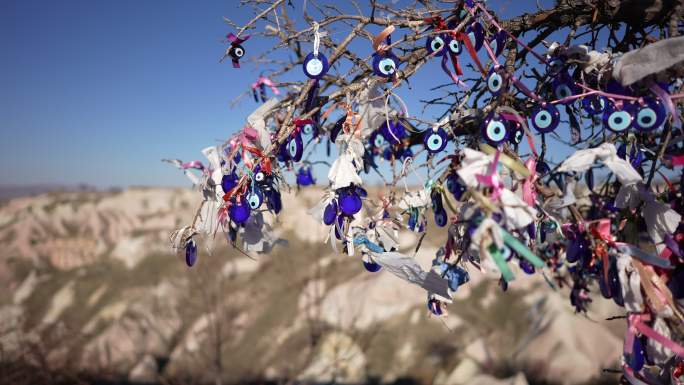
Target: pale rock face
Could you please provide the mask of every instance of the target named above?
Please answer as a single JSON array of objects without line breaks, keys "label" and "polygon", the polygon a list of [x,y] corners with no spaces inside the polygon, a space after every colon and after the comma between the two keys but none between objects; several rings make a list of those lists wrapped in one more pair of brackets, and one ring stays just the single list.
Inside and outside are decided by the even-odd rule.
[{"label": "pale rock face", "polygon": [[135,383],[152,383],[157,380],[158,366],[156,360],[149,354],[144,356],[142,360],[136,364],[129,374],[128,380]]},{"label": "pale rock face", "polygon": [[333,381],[341,383],[361,383],[365,378],[364,367],[366,363],[366,358],[361,348],[354,341],[350,336],[340,332],[332,332],[325,336],[321,344],[319,352],[314,357],[314,359],[298,378],[303,381],[329,382]]},{"label": "pale rock face", "polygon": [[73,304],[75,297],[74,281],[70,281],[60,289],[57,292],[53,297],[48,311],[44,317],[42,323],[46,325],[52,324],[57,321],[64,311]]}]

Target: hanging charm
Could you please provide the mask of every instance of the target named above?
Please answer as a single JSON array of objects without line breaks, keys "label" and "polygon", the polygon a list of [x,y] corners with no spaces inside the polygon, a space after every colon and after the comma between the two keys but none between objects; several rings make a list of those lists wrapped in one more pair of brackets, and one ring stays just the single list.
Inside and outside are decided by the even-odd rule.
[{"label": "hanging charm", "polygon": [[239,60],[245,55],[245,49],[241,44],[250,38],[249,34],[243,38],[238,37],[232,33],[230,33],[226,36],[227,40],[231,42],[229,47],[221,60],[222,62],[226,56],[230,56],[232,58],[233,68],[240,68]]}]

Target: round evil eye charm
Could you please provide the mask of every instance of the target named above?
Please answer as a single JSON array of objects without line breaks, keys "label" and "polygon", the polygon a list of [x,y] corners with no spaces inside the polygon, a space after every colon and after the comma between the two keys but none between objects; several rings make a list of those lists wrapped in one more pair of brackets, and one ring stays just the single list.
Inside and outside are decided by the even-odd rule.
[{"label": "round evil eye charm", "polygon": [[246,222],[250,215],[250,209],[249,204],[246,199],[242,199],[239,203],[233,203],[230,207],[229,212],[229,216],[234,223],[238,224],[242,224]]},{"label": "round evil eye charm", "polygon": [[560,114],[557,108],[552,104],[547,103],[536,107],[532,113],[530,119],[533,126],[539,133],[546,133],[554,131],[557,127],[560,121]]},{"label": "round evil eye charm", "polygon": [[523,141],[525,133],[523,128],[520,124],[516,124],[511,130],[511,132],[509,136],[509,140],[511,143],[515,145],[519,145]]},{"label": "round evil eye charm", "polygon": [[290,139],[287,144],[287,149],[289,157],[295,162],[301,161],[302,156],[304,147],[302,139],[299,134],[294,134]]},{"label": "round evil eye charm", "polygon": [[496,145],[503,143],[508,137],[508,133],[505,121],[497,115],[492,113],[485,119],[484,124],[482,130],[482,135],[485,140],[491,144]]},{"label": "round evil eye charm", "polygon": [[657,129],[663,124],[667,116],[667,112],[663,103],[658,100],[650,98],[645,99],[643,104],[637,104],[633,124],[638,131],[647,132]]},{"label": "round evil eye charm", "polygon": [[500,56],[505,46],[507,34],[503,31],[500,31],[494,35],[491,39],[489,43],[491,49],[495,56]]},{"label": "round evil eye charm", "polygon": [[484,42],[484,30],[482,25],[478,22],[474,22],[467,27],[465,32],[470,41],[470,42],[473,47],[475,51],[479,51],[482,46]]},{"label": "round evil eye charm", "polygon": [[346,215],[350,216],[355,214],[359,212],[362,207],[362,203],[361,198],[357,192],[355,188],[345,188],[338,190],[338,195],[339,207],[340,211]]},{"label": "round evil eye charm", "polygon": [[503,76],[503,70],[493,67],[490,71],[487,77],[487,88],[492,95],[497,96],[504,90],[505,86],[505,80]]},{"label": "round evil eye charm", "polygon": [[437,153],[441,151],[446,147],[447,143],[447,133],[441,128],[434,130],[428,130],[425,135],[423,140],[425,147],[429,153],[433,154]]},{"label": "round evil eye charm", "polygon": [[389,78],[394,76],[399,65],[399,59],[395,55],[390,52],[386,52],[381,54],[376,52],[373,56],[373,71],[375,75],[385,78]]},{"label": "round evil eye charm", "polygon": [[[554,96],[557,100],[561,100],[574,95],[575,93],[575,84],[567,73],[561,73],[556,76],[552,82],[552,88]],[[570,100],[565,100],[561,103],[566,104],[570,104],[574,101]]]},{"label": "round evil eye charm", "polygon": [[302,65],[303,71],[306,76],[312,79],[319,79],[323,77],[327,72],[329,68],[329,64],[327,58],[320,52],[316,55],[312,52],[306,56]]},{"label": "round evil eye charm", "polygon": [[441,56],[444,54],[447,43],[447,39],[444,35],[436,35],[428,37],[426,41],[426,47],[428,54],[436,56]]},{"label": "round evil eye charm", "polygon": [[613,132],[620,133],[625,132],[630,128],[633,119],[632,110],[632,103],[623,103],[622,107],[618,108],[614,103],[608,103],[603,114],[603,126]]},{"label": "round evil eye charm", "polygon": [[231,56],[233,60],[237,61],[243,57],[245,53],[245,50],[243,46],[239,44],[235,43],[234,43],[230,46],[228,54]]},{"label": "round evil eye charm", "polygon": [[234,170],[232,173],[223,175],[221,183],[221,187],[222,187],[224,193],[227,193],[235,187],[238,183],[238,177],[235,173]]},{"label": "round evil eye charm", "polygon": [[251,210],[255,210],[259,208],[263,202],[263,195],[259,188],[255,188],[250,192],[248,193],[247,197],[247,201]]},{"label": "round evil eye charm", "polygon": [[312,135],[316,136],[316,132],[317,132],[315,123],[311,122],[306,122],[308,123],[304,123],[301,127],[301,132],[305,135]]},{"label": "round evil eye charm", "polygon": [[585,97],[582,101],[582,107],[588,114],[592,115],[596,115],[601,114],[604,112],[606,105],[606,100],[603,96],[597,95],[592,95]]}]

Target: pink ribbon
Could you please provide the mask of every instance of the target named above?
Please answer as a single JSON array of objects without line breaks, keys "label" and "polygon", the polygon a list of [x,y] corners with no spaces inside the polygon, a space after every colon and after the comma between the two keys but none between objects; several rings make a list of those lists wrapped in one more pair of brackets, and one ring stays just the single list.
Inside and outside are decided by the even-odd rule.
[{"label": "pink ribbon", "polygon": [[493,190],[491,195],[491,199],[495,200],[499,198],[503,190],[504,185],[497,173],[497,168],[499,160],[500,154],[500,150],[497,149],[492,162],[490,166],[489,173],[485,175],[479,174],[476,175],[476,180],[481,184],[492,188]]},{"label": "pink ribbon", "polygon": [[260,76],[255,83],[252,84],[252,89],[255,90],[260,86],[263,84],[271,88],[272,92],[276,95],[279,95],[280,93],[273,82],[267,77],[263,76]]},{"label": "pink ribbon", "polygon": [[187,162],[181,164],[181,169],[186,170],[191,168],[200,170],[204,170],[204,167],[201,161],[196,160]]},{"label": "pink ribbon", "polygon": [[639,314],[630,314],[628,318],[629,326],[626,332],[624,350],[626,354],[631,354],[633,350],[634,339],[637,332],[638,332],[659,343],[679,356],[684,358],[684,347],[659,333],[644,323],[650,320],[650,315],[645,313]]},{"label": "pink ribbon", "polygon": [[523,182],[523,200],[530,206],[534,207],[536,200],[536,192],[534,188],[534,184],[538,177],[536,173],[536,161],[534,158],[530,158],[524,163],[530,174]]},{"label": "pink ribbon", "polygon": [[680,166],[684,165],[684,155],[680,155],[676,156],[672,156],[670,157],[670,161],[673,166]]},{"label": "pink ribbon", "polygon": [[680,126],[681,122],[675,106],[670,95],[658,85],[653,82],[652,81],[649,87],[664,103],[668,111],[671,115],[673,119],[673,125]]}]

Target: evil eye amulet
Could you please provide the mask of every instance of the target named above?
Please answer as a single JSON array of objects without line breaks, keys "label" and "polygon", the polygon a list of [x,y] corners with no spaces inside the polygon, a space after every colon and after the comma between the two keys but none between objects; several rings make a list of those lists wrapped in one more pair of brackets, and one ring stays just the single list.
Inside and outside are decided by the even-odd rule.
[{"label": "evil eye amulet", "polygon": [[311,135],[315,133],[316,132],[316,128],[314,123],[305,123],[301,128],[301,132],[306,135]]},{"label": "evil eye amulet", "polygon": [[667,112],[663,103],[655,99],[649,98],[645,100],[644,104],[636,104],[636,110],[633,123],[635,129],[642,132],[648,132],[659,128],[665,120],[667,116]]},{"label": "evil eye amulet", "polygon": [[251,209],[254,210],[258,209],[261,205],[263,201],[263,195],[259,188],[255,188],[254,190],[250,192],[247,196],[247,201]]},{"label": "evil eye amulet", "polygon": [[601,96],[597,95],[592,95],[585,97],[582,101],[582,107],[588,114],[593,115],[597,115],[603,113],[605,109],[607,103],[605,98]]},{"label": "evil eye amulet", "polygon": [[185,255],[187,267],[191,267],[196,263],[197,259],[197,247],[195,241],[191,238],[186,244],[185,251],[186,251]]},{"label": "evil eye amulet", "polygon": [[613,103],[608,103],[603,115],[603,126],[613,132],[619,133],[626,132],[631,126],[633,119],[633,106],[629,103],[624,103],[620,109]]},{"label": "evil eye amulet", "polygon": [[390,120],[388,126],[387,121],[383,122],[379,130],[381,134],[387,142],[394,144],[399,143],[406,135],[406,130],[404,126],[401,122],[397,121]]},{"label": "evil eye amulet", "polygon": [[240,203],[234,203],[230,206],[229,213],[231,220],[237,224],[242,224],[246,222],[250,215],[250,209],[249,205],[245,199],[241,199]]},{"label": "evil eye amulet", "polygon": [[523,140],[525,135],[524,130],[520,124],[516,124],[514,128],[511,130],[511,134],[509,138],[510,142],[515,145],[519,145]]},{"label": "evil eye amulet", "polygon": [[501,71],[494,68],[492,68],[489,73],[487,77],[487,88],[492,95],[496,96],[500,94],[504,88],[504,78]]},{"label": "evil eye amulet", "polygon": [[319,53],[315,56],[313,52],[307,55],[304,60],[302,67],[305,75],[312,79],[319,79],[323,77],[327,72],[329,68],[329,64],[327,58],[323,54]]},{"label": "evil eye amulet", "polygon": [[239,44],[232,44],[229,50],[229,54],[233,59],[238,60],[240,59],[244,56],[245,52],[244,48]]},{"label": "evil eye amulet", "polygon": [[442,227],[446,226],[447,222],[447,214],[445,208],[441,206],[434,209],[434,219],[437,226]]},{"label": "evil eye amulet", "polygon": [[363,261],[364,268],[369,272],[377,272],[381,269],[381,265],[371,261]]},{"label": "evil eye amulet", "polygon": [[482,134],[484,139],[491,144],[496,145],[503,143],[508,137],[508,133],[505,121],[498,116],[494,114],[490,114],[488,118],[484,122],[482,130]]},{"label": "evil eye amulet", "polygon": [[539,133],[546,133],[554,131],[557,127],[560,121],[560,114],[557,108],[551,104],[544,104],[536,107],[532,113],[530,119],[533,126]]},{"label": "evil eye amulet", "polygon": [[437,56],[442,56],[445,51],[445,47],[447,44],[447,38],[443,35],[434,35],[436,36],[431,36],[427,38],[426,44],[426,48],[429,54]]},{"label": "evil eye amulet", "polygon": [[303,152],[304,147],[302,139],[299,134],[296,134],[292,137],[291,137],[287,145],[287,151],[289,156],[293,161],[297,162],[301,160]]},{"label": "evil eye amulet", "polygon": [[484,42],[484,30],[482,26],[479,22],[475,22],[466,28],[466,33],[475,51],[479,51],[482,46]]},{"label": "evil eye amulet", "polygon": [[447,46],[450,52],[456,55],[460,55],[462,51],[462,44],[458,39],[454,38],[450,38],[447,43]]},{"label": "evil eye amulet", "polygon": [[323,220],[324,224],[329,225],[333,224],[337,216],[337,207],[338,209],[337,202],[333,200],[325,207],[323,215]]},{"label": "evil eye amulet", "polygon": [[498,57],[502,52],[504,48],[506,41],[506,33],[503,31],[499,31],[498,33],[494,35],[490,41],[490,47],[494,53],[494,55]]},{"label": "evil eye amulet", "polygon": [[[558,100],[564,99],[571,96],[575,94],[575,86],[570,76],[566,73],[561,73],[552,81],[552,86],[554,97]],[[565,104],[570,104],[574,101],[570,100],[567,100],[562,102]]]},{"label": "evil eye amulet", "polygon": [[436,130],[431,130],[427,131],[424,137],[424,143],[425,147],[429,153],[433,154],[437,153],[441,151],[446,147],[447,143],[447,133],[442,129],[440,128]]},{"label": "evil eye amulet", "polygon": [[397,69],[399,65],[399,59],[393,54],[389,52],[379,54],[381,53],[375,53],[373,56],[373,71],[375,75],[385,78],[390,78],[395,74]]},{"label": "evil eye amulet", "polygon": [[338,199],[339,201],[339,208],[341,212],[349,216],[353,215],[357,213],[361,210],[362,206],[361,197],[358,195],[356,190],[351,188],[344,188],[339,191]]}]

